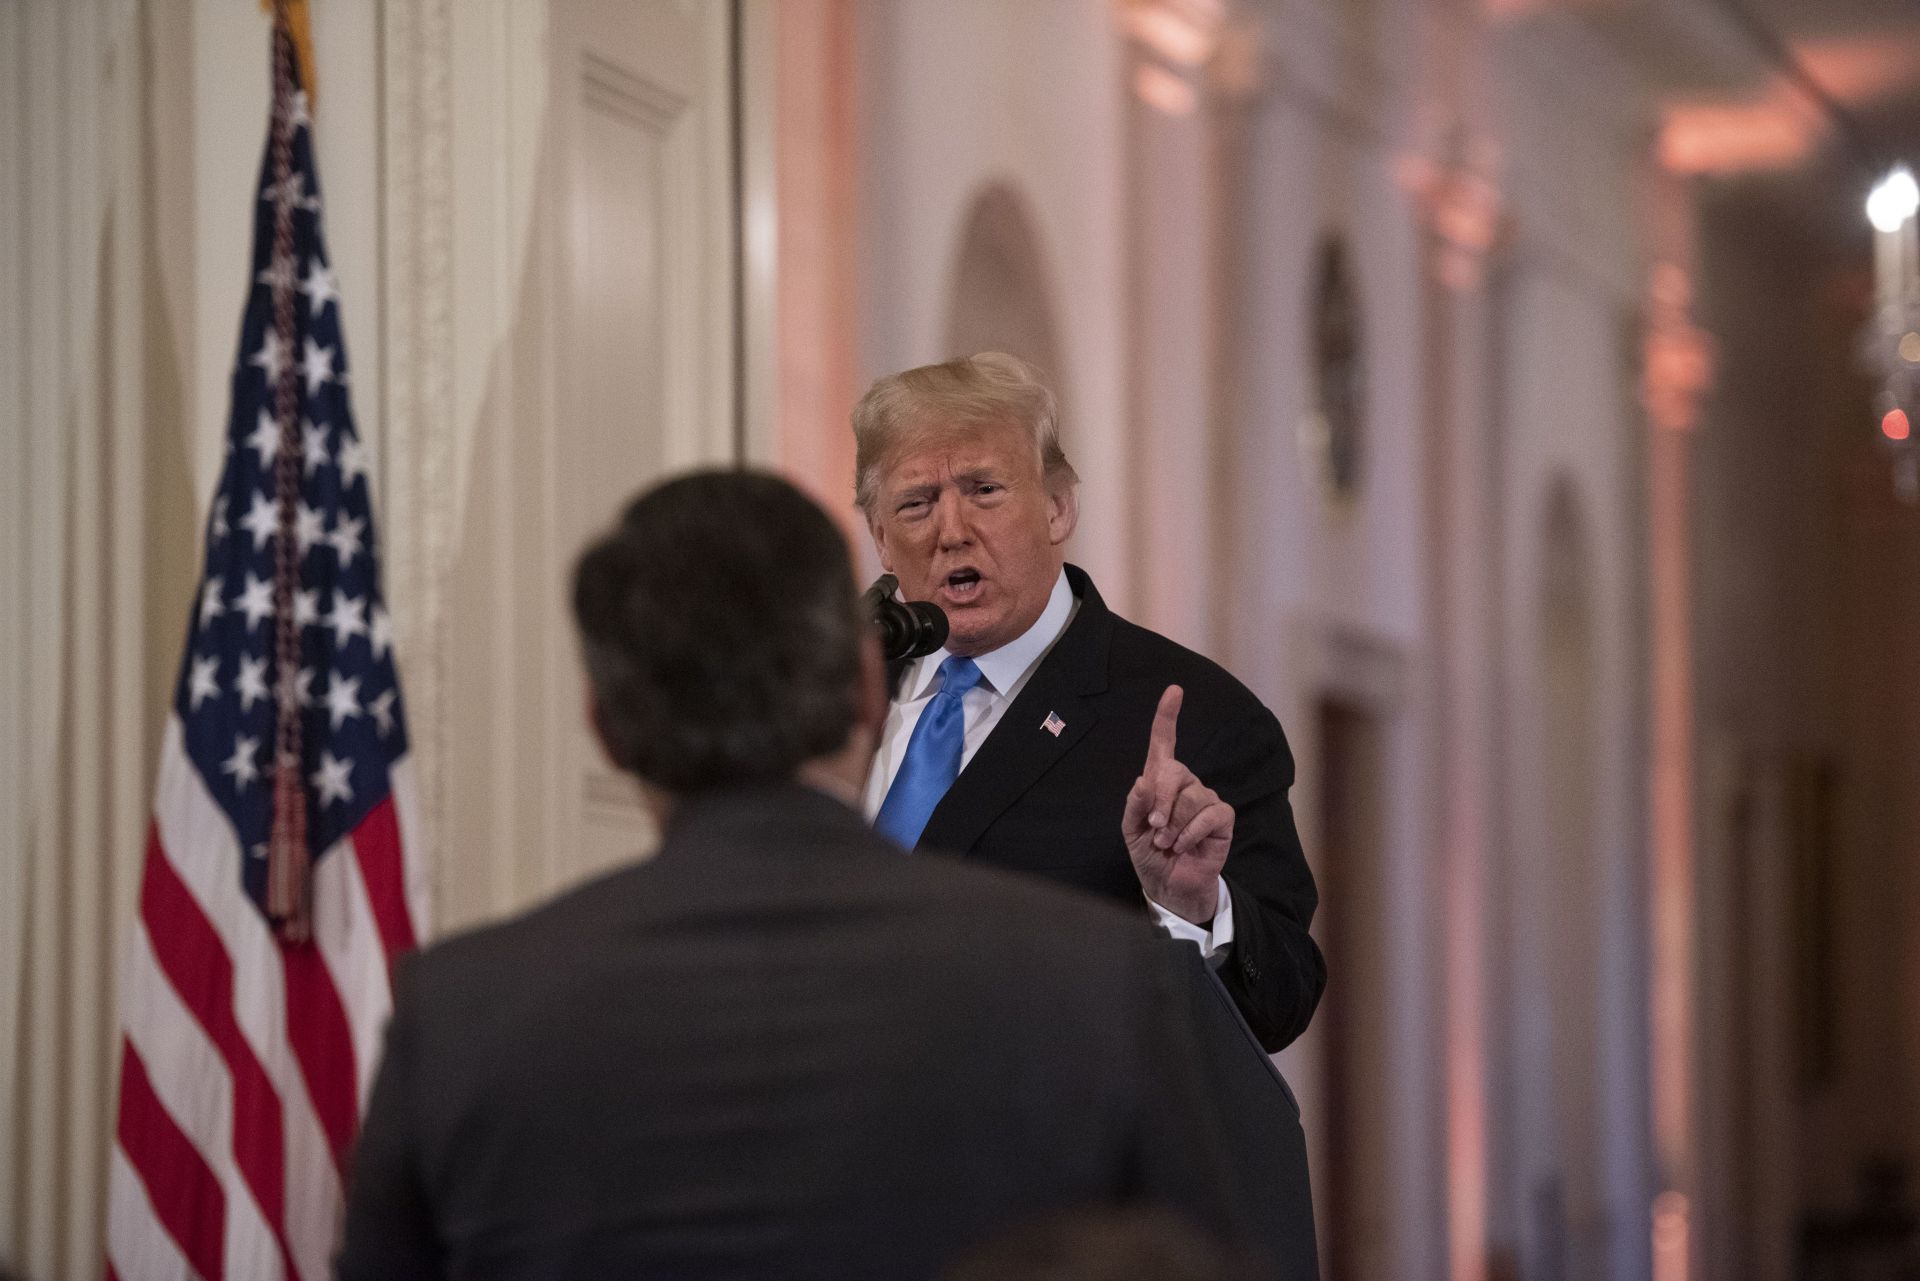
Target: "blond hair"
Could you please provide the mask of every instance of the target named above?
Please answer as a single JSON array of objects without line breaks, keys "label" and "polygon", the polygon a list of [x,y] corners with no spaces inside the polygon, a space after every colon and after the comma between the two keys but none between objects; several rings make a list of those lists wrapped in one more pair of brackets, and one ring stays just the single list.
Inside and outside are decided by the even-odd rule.
[{"label": "blond hair", "polygon": [[1079,479],[1059,444],[1056,399],[1038,370],[1027,362],[1003,352],[987,352],[910,369],[878,379],[856,405],[851,418],[857,446],[855,503],[871,517],[884,467],[907,439],[930,431],[1007,426],[1021,427],[1033,444],[1043,476],[1050,485],[1075,485]]}]

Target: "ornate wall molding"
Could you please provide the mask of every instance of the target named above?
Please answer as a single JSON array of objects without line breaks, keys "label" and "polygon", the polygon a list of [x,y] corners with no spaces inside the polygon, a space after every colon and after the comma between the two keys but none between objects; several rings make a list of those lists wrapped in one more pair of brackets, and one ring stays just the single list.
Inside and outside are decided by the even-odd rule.
[{"label": "ornate wall molding", "polygon": [[453,326],[452,41],[451,0],[388,0],[383,7],[381,229],[380,337],[386,358],[382,393],[384,484],[382,519],[388,542],[386,590],[396,629],[396,650],[401,654],[427,855],[437,889],[442,864],[447,740],[444,681],[446,650],[444,591],[458,510],[454,484],[456,469]]}]

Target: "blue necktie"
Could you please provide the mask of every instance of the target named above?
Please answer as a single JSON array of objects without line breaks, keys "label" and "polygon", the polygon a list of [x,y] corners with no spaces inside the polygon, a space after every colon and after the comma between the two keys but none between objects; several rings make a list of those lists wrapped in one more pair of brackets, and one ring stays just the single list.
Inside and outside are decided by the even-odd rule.
[{"label": "blue necktie", "polygon": [[950,655],[940,666],[941,686],[916,723],[899,768],[874,821],[874,829],[912,851],[935,808],[958,776],[964,745],[963,694],[981,681],[982,674],[971,658]]}]

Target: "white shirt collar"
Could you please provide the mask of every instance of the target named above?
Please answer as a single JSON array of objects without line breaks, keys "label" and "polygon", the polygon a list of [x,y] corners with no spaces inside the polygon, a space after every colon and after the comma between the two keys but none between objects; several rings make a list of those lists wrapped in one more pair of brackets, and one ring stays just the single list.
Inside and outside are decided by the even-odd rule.
[{"label": "white shirt collar", "polygon": [[[1045,607],[1036,622],[1018,637],[990,653],[973,657],[988,685],[1000,696],[1015,688],[1027,673],[1045,654],[1065,629],[1073,614],[1074,598],[1063,567],[1057,578]],[[901,687],[898,702],[912,702],[927,696],[940,666],[950,655],[946,647],[942,648],[918,660]]]}]

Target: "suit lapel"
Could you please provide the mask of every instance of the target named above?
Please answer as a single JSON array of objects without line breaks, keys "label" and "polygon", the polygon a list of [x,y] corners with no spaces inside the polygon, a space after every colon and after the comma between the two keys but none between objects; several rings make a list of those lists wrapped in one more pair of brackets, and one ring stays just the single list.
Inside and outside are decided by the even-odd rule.
[{"label": "suit lapel", "polygon": [[[1065,570],[1080,605],[1075,617],[931,815],[918,845],[953,852],[969,852],[987,828],[1090,730],[1099,716],[1090,697],[1105,689],[1112,616],[1085,574],[1070,564]],[[1057,735],[1049,726],[1050,716],[1060,722]]]}]

